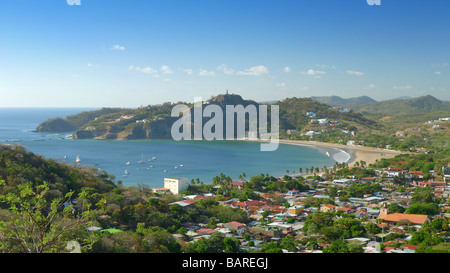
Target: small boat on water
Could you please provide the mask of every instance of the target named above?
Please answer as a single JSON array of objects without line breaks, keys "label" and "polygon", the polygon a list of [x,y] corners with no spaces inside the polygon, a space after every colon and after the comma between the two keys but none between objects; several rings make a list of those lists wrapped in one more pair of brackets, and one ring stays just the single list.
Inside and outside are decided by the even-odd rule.
[{"label": "small boat on water", "polygon": [[79,156],[77,155],[75,162],[79,163],[80,161],[81,163],[81,160]]},{"label": "small boat on water", "polygon": [[137,162],[141,164],[144,163],[143,154],[142,152],[141,159],[141,160]]},{"label": "small boat on water", "polygon": [[183,167],[185,165],[181,164],[180,163],[180,167]]},{"label": "small boat on water", "polygon": [[124,173],[124,175],[128,175],[129,174],[128,170],[125,170]]},{"label": "small boat on water", "polygon": [[129,160],[127,163],[126,161],[126,165],[130,165],[131,164]]},{"label": "small boat on water", "polygon": [[329,158],[330,156],[329,152],[326,152],[326,154]]},{"label": "small boat on water", "polygon": [[164,170],[165,174],[167,171],[168,170]]}]

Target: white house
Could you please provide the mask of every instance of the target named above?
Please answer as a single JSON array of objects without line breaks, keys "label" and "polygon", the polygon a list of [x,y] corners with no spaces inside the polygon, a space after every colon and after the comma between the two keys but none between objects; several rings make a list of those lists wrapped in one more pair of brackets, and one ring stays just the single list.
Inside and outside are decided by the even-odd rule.
[{"label": "white house", "polygon": [[180,192],[187,189],[189,185],[189,182],[187,178],[173,177],[169,178],[164,178],[164,188],[168,188],[167,189],[174,194],[179,194],[179,192]]},{"label": "white house", "polygon": [[334,179],[332,183],[335,185],[338,185],[345,186],[349,185],[352,181],[351,179],[336,179],[335,181]]},{"label": "white house", "polygon": [[328,120],[326,119],[318,119],[318,121],[319,125],[323,125],[328,124]]}]

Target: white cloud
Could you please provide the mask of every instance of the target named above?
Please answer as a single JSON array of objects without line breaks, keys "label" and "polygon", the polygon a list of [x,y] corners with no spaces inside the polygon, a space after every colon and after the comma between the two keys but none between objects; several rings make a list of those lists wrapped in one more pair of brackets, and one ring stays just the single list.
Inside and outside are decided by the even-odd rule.
[{"label": "white cloud", "polygon": [[113,50],[117,50],[124,51],[126,48],[123,46],[119,45],[115,45],[110,49]]},{"label": "white cloud", "polygon": [[180,69],[183,71],[187,74],[189,75],[193,75],[193,70],[191,69]]},{"label": "white cloud", "polygon": [[440,75],[441,75],[441,72],[439,71],[437,71],[433,74]]},{"label": "white cloud", "polygon": [[215,72],[213,71],[209,71],[202,69],[201,69],[199,73],[200,76],[215,76]]},{"label": "white cloud", "polygon": [[145,68],[138,67],[134,67],[132,64],[128,69],[132,71],[136,71],[147,74],[151,74],[155,76],[156,76],[157,72],[158,71],[150,67],[143,67]]},{"label": "white cloud", "polygon": [[396,90],[408,90],[412,89],[412,86],[411,85],[408,85],[404,86],[394,86],[393,89]]},{"label": "white cloud", "polygon": [[89,64],[88,62],[87,67],[92,67],[94,65],[90,63]]},{"label": "white cloud", "polygon": [[276,86],[282,88],[280,89],[284,89],[286,87],[286,83],[282,82],[283,83],[277,83]]},{"label": "white cloud", "polygon": [[302,72],[303,74],[316,77],[317,78],[321,78],[321,75],[327,74],[325,73],[327,72],[320,70],[309,69],[308,71],[304,72]]},{"label": "white cloud", "polygon": [[258,76],[269,74],[269,72],[268,68],[262,65],[257,66],[251,67],[243,71],[238,71],[237,74],[240,75]]},{"label": "white cloud", "polygon": [[287,67],[283,68],[283,71],[287,73],[291,72],[292,70],[289,66],[285,66]]},{"label": "white cloud", "polygon": [[364,88],[365,89],[372,89],[376,87],[376,85],[374,84],[370,84],[370,85]]},{"label": "white cloud", "polygon": [[163,74],[172,74],[173,72],[170,68],[169,66],[165,65],[161,66],[160,68]]},{"label": "white cloud", "polygon": [[355,71],[349,70],[347,70],[347,74],[353,76],[363,76],[366,75],[362,72]]},{"label": "white cloud", "polygon": [[223,64],[221,65],[216,69],[218,70],[224,73],[224,74],[231,75],[235,74],[235,70],[233,69],[228,68],[227,65]]}]

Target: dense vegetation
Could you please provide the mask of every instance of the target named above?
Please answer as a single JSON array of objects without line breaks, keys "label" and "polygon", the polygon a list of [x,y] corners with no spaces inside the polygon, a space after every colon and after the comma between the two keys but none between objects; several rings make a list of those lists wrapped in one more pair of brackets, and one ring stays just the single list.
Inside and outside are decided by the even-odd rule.
[{"label": "dense vegetation", "polygon": [[[177,204],[168,205],[179,198],[170,194],[160,195],[152,193],[151,189],[142,185],[135,187],[126,187],[114,184],[114,177],[96,169],[86,169],[65,165],[28,152],[21,146],[1,145],[0,150],[0,236],[2,240],[0,244],[0,252],[64,252],[68,242],[77,240],[83,252],[181,252],[180,242],[176,241],[172,233],[186,234],[182,223],[191,222],[200,223],[237,221],[248,222],[247,214],[243,210],[220,206],[213,200],[203,200],[195,203],[195,207],[190,210],[185,210]],[[89,232],[86,227],[103,226],[102,232]]]},{"label": "dense vegetation", "polygon": [[[319,249],[326,253],[362,253],[362,246],[344,240],[357,237],[371,237],[382,232],[381,228],[364,217],[359,218],[341,211],[327,213],[318,211],[304,219],[303,237],[285,236],[282,240],[262,243],[259,248],[243,249],[239,240],[216,232],[208,238],[187,243],[181,243],[189,237],[185,225],[191,223],[203,224],[206,228],[215,228],[217,223],[236,221],[243,223],[251,222],[245,210],[219,205],[219,201],[236,198],[242,201],[262,198],[257,192],[272,194],[294,190],[305,192],[312,189],[303,177],[293,178],[287,175],[281,181],[267,174],[251,177],[242,189],[237,188],[224,173],[215,178],[212,185],[193,180],[185,194],[216,193],[215,198],[196,201],[190,209],[185,209],[174,202],[182,198],[170,194],[158,195],[143,185],[125,187],[114,182],[114,177],[94,169],[83,169],[66,165],[32,154],[20,146],[4,145],[0,151],[0,252],[68,252],[67,243],[77,240],[81,252],[92,253],[239,253],[243,252],[280,253],[284,250]],[[374,170],[389,166],[426,171],[435,170],[435,175],[443,175],[439,172],[449,159],[448,154],[399,155],[394,158],[381,160],[368,166],[361,161],[356,168],[350,168],[345,164],[336,163],[333,168],[325,169],[326,175],[321,177],[314,174],[318,170],[311,166],[311,176],[305,179],[322,181],[346,177],[364,177],[374,175]],[[448,252],[449,220],[432,218],[418,231],[412,227],[406,231],[412,235],[411,240],[400,243],[394,239],[404,236],[399,233],[390,233],[385,237],[376,237],[388,246],[408,244],[418,245],[417,252]],[[400,191],[412,193],[412,204],[394,203],[389,204],[389,210],[393,212],[434,215],[440,212],[439,206],[446,202],[446,198],[437,198],[430,188],[410,189],[401,176],[390,186]],[[311,196],[304,200],[304,206],[318,208],[324,204],[335,204],[335,200],[343,200],[383,191],[388,181],[381,176],[376,181],[355,183],[345,189],[332,185],[327,187],[325,193],[334,198],[317,198]],[[274,199],[273,205],[290,206],[282,199]],[[247,232],[243,236],[251,247],[255,242]],[[261,222],[268,224],[268,212],[264,212]],[[103,227],[96,232],[86,228]]]}]

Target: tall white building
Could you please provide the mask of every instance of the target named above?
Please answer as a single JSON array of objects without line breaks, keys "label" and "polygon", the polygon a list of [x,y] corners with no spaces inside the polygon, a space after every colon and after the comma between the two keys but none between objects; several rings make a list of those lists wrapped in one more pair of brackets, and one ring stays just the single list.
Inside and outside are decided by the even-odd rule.
[{"label": "tall white building", "polygon": [[164,188],[168,188],[167,189],[174,194],[179,194],[179,192],[180,192],[187,189],[189,185],[189,182],[187,178],[176,177],[173,177],[169,178],[164,178]]}]

